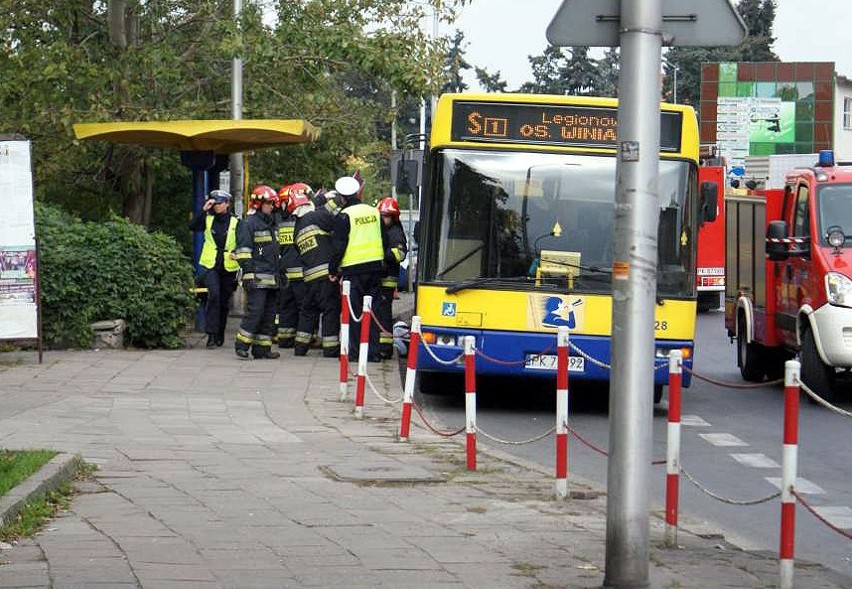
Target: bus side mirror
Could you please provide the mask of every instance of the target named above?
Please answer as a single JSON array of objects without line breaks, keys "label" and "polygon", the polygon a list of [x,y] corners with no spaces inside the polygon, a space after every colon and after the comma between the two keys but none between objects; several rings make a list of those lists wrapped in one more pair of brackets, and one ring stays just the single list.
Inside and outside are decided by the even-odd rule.
[{"label": "bus side mirror", "polygon": [[701,183],[700,192],[700,206],[702,222],[712,222],[716,220],[718,213],[718,187],[716,183],[706,181]]},{"label": "bus side mirror", "polygon": [[418,162],[413,159],[400,159],[397,164],[396,187],[397,191],[407,194],[413,194],[417,192],[418,182]]},{"label": "bus side mirror", "polygon": [[780,220],[770,221],[767,228],[766,239],[766,253],[771,261],[782,261],[787,260],[789,256],[789,252],[786,244],[782,242],[770,241],[774,239],[782,239],[787,237],[787,225],[786,221]]}]

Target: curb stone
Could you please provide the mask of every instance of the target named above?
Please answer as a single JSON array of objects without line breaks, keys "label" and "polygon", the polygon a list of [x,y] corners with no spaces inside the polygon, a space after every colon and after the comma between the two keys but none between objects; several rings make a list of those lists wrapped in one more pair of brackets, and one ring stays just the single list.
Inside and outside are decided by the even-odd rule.
[{"label": "curb stone", "polygon": [[73,480],[83,465],[80,454],[60,453],[45,464],[40,469],[10,491],[0,499],[0,526],[4,527],[12,522],[26,505],[59,488],[62,484]]}]

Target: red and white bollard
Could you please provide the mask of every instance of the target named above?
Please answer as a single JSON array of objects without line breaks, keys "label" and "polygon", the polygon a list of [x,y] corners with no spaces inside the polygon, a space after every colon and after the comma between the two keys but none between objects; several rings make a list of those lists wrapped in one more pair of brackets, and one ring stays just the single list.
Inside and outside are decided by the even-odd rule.
[{"label": "red and white bollard", "polygon": [[569,330],[568,326],[559,326],[557,336],[557,378],[556,401],[556,493],[557,499],[564,499],[568,497],[568,432],[567,428],[568,410],[568,372]]},{"label": "red and white bollard", "polygon": [[420,341],[421,317],[415,315],[412,319],[408,352],[406,376],[404,388],[404,393],[399,438],[400,441],[408,441],[411,418],[411,412],[414,390],[419,345]]},{"label": "red and white bollard", "polygon": [[780,589],[793,589],[795,529],[795,497],[793,493],[797,477],[798,426],[800,391],[799,385],[800,363],[795,360],[790,360],[785,363],[784,421],[782,466],[780,549],[779,553],[780,575]]},{"label": "red and white bollard", "polygon": [[682,381],[682,351],[673,349],[669,357],[669,380],[668,405],[666,482],[665,525],[665,545],[669,547],[677,547],[679,490],[680,449],[681,435],[681,403]]},{"label": "red and white bollard", "polygon": [[466,436],[466,448],[467,470],[476,470],[476,398],[475,383],[476,379],[475,368],[475,336],[465,336],[464,341],[465,385]]},{"label": "red and white bollard", "polygon": [[371,311],[372,297],[368,295],[363,297],[361,320],[361,329],[359,346],[358,367],[356,387],[355,408],[355,418],[363,418],[363,409],[365,397],[366,373],[372,312]]},{"label": "red and white bollard", "polygon": [[349,298],[351,290],[351,283],[347,280],[342,281],[341,300],[340,339],[339,373],[340,389],[340,401],[345,401],[348,395],[349,357],[348,359],[349,345],[349,331],[350,327],[349,322],[350,317],[349,306]]}]

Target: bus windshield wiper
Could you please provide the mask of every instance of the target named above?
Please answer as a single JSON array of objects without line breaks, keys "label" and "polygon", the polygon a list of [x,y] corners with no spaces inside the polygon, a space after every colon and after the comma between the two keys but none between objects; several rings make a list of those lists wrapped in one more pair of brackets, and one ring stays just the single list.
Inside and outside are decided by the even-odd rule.
[{"label": "bus windshield wiper", "polygon": [[448,294],[453,294],[482,284],[506,282],[534,282],[534,279],[528,276],[514,276],[512,277],[480,277],[463,280],[455,283],[447,287],[444,291]]}]

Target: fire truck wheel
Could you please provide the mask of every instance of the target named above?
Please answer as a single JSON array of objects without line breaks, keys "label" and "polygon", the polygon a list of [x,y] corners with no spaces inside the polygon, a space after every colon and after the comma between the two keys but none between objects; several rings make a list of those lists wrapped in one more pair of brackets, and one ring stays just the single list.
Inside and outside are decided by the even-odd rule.
[{"label": "fire truck wheel", "polygon": [[[812,331],[808,329],[803,336],[800,360],[801,364],[801,380],[813,392],[829,402],[834,402],[836,397],[834,384],[835,376],[835,369],[824,364],[819,355]],[[813,402],[810,396],[807,398]]]},{"label": "fire truck wheel", "polygon": [[744,317],[741,315],[738,320],[737,341],[738,363],[743,379],[750,382],[763,382],[765,373],[766,374],[764,352],[762,348],[759,344],[747,342],[747,332]]}]

